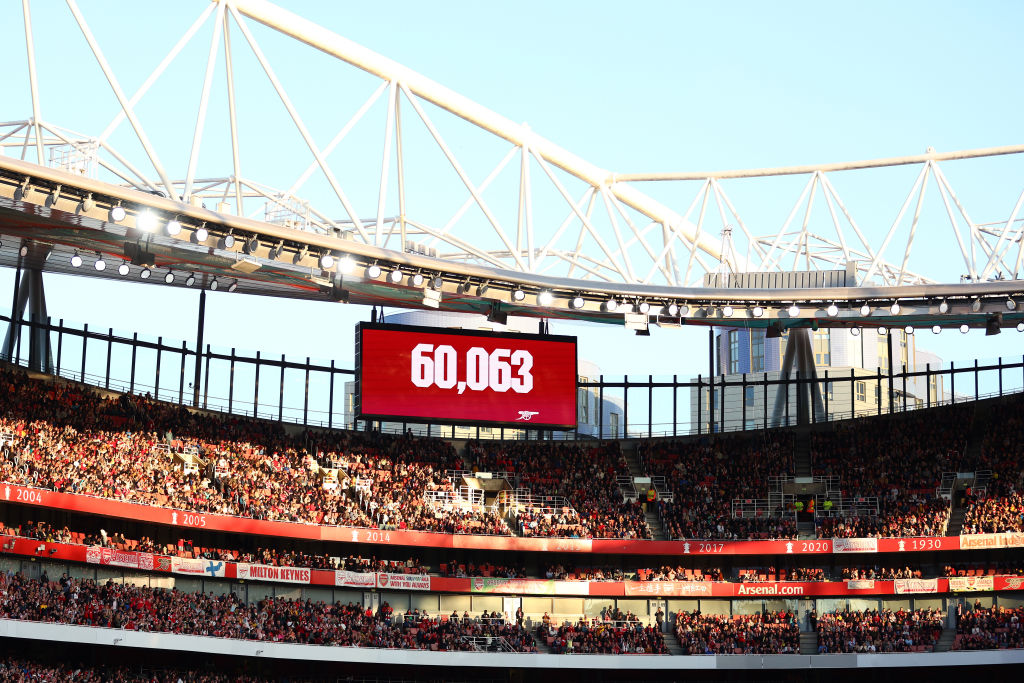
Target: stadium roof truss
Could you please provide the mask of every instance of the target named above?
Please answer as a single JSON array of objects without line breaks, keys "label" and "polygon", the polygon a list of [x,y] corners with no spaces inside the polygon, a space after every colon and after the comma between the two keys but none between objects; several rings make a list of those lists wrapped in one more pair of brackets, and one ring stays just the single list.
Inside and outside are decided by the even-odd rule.
[{"label": "stadium roof truss", "polygon": [[[967,159],[1024,158],[1024,145],[844,163],[718,172],[617,174],[587,162],[537,134],[404,66],[263,0],[218,0],[206,5],[133,93],[128,91],[75,0],[66,0],[71,19],[117,109],[99,135],[83,134],[43,118],[30,1],[21,0],[30,102],[7,97],[2,108],[31,105],[31,117],[0,123],[0,231],[5,237],[0,263],[13,266],[26,239],[48,246],[32,253],[40,269],[85,273],[66,264],[73,253],[131,261],[129,273],[156,268],[195,274],[201,286],[232,281],[240,292],[484,312],[496,304],[521,314],[623,323],[625,314],[657,316],[661,322],[766,325],[779,318],[787,326],[863,324],[860,306],[870,303],[872,324],[981,325],[998,311],[1010,323],[1020,315],[1013,297],[1024,293],[1019,277],[1024,269],[1024,189],[991,212],[1010,212],[995,222],[976,223],[943,167]],[[292,49],[310,50],[341,68],[356,67],[370,85],[343,109],[328,139],[303,93],[290,89],[263,45],[280,49],[282,37]],[[245,142],[241,92],[258,77],[266,80],[287,128],[309,159],[297,174],[249,177],[241,164],[266,148],[262,140]],[[880,225],[876,198],[860,220],[833,182],[837,174],[859,170],[881,173],[904,165],[919,169],[891,219]],[[196,108],[175,117],[179,146],[162,142],[167,125],[148,121],[144,99],[168,97],[158,85],[194,41],[206,57],[194,60],[190,82],[200,85]],[[844,287],[718,290],[698,286],[707,274],[845,269],[854,276]],[[805,177],[782,223],[772,228],[768,210],[738,210],[745,184],[790,178]],[[943,259],[912,257],[921,240],[941,247]],[[222,126],[215,133],[210,114],[216,96],[225,98]],[[142,150],[134,156],[114,146],[118,135]],[[937,202],[941,221],[929,212],[926,196]],[[110,210],[121,204],[125,218],[111,221]],[[373,118],[383,119],[383,130],[366,131]],[[361,156],[343,151],[357,137]],[[158,218],[156,227],[136,223],[151,214]],[[117,278],[113,268],[88,274]],[[831,303],[841,304],[839,313],[826,313]],[[15,18],[12,3],[0,15]],[[652,196],[667,186],[666,201]],[[352,182],[353,166],[365,182]],[[170,235],[168,220],[182,228]],[[897,300],[902,313],[888,315]],[[213,85],[222,72],[224,88]]]}]

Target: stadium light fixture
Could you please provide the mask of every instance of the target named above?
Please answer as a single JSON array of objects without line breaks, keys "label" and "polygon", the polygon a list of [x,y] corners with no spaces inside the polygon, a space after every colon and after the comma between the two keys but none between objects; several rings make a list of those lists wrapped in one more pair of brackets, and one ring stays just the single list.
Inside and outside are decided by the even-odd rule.
[{"label": "stadium light fixture", "polygon": [[883,326],[879,326],[877,330],[878,335],[881,336],[885,336],[887,333],[887,328]]},{"label": "stadium light fixture", "polygon": [[355,260],[350,255],[346,255],[338,260],[338,271],[344,275],[349,275],[354,272],[356,265]]},{"label": "stadium light fixture", "polygon": [[382,270],[380,266],[375,262],[366,269],[365,273],[368,278],[373,279],[377,279],[382,275]]},{"label": "stadium light fixture", "polygon": [[123,261],[118,267],[118,271],[119,275],[123,276],[127,276],[130,271],[130,267],[127,261]]},{"label": "stadium light fixture", "polygon": [[94,267],[97,271],[101,272],[105,270],[106,266],[105,260],[100,252],[96,252],[97,259],[94,264]]},{"label": "stadium light fixture", "polygon": [[722,315],[725,317],[732,317],[734,310],[732,306],[727,304],[722,309]]},{"label": "stadium light fixture", "polygon": [[402,271],[396,266],[389,274],[388,278],[390,282],[396,284],[400,283],[403,277]]},{"label": "stadium light fixture", "polygon": [[524,290],[520,288],[517,288],[512,291],[511,296],[512,301],[516,302],[520,302],[526,299],[526,294]]},{"label": "stadium light fixture", "polygon": [[678,314],[680,317],[685,316],[689,313],[689,306],[684,304],[679,306],[678,310]]},{"label": "stadium light fixture", "polygon": [[1019,322],[1016,327],[1017,331],[1020,332],[1024,332],[1024,322]]},{"label": "stadium light fixture", "polygon": [[456,290],[459,295],[464,295],[468,294],[471,287],[471,282],[469,277],[457,286]]},{"label": "stadium light fixture", "polygon": [[546,307],[551,306],[554,300],[554,294],[549,290],[541,290],[537,295],[537,301],[538,305]]},{"label": "stadium light fixture", "polygon": [[217,291],[219,287],[219,283],[216,277],[214,277],[210,283],[208,288],[212,291]]},{"label": "stadium light fixture", "polygon": [[961,324],[960,328],[959,328],[961,333],[966,335],[969,331],[969,326],[966,324]]},{"label": "stadium light fixture", "polygon": [[167,274],[164,277],[164,282],[169,285],[173,283],[175,279],[175,276],[172,270],[169,270]]},{"label": "stadium light fixture", "polygon": [[238,280],[236,279],[229,285],[228,290],[229,293],[232,293],[236,291],[238,284]]},{"label": "stadium light fixture", "polygon": [[[478,297],[482,297],[486,295],[490,288],[490,281],[485,281],[480,283],[477,287],[477,291],[476,293]],[[468,286],[468,279],[467,284]]]},{"label": "stadium light fixture", "polygon": [[850,329],[850,334],[854,337],[859,337],[861,332],[859,327],[854,327]]},{"label": "stadium light fixture", "polygon": [[581,309],[586,304],[584,299],[581,295],[577,294],[569,301],[570,308],[575,309]]},{"label": "stadium light fixture", "polygon": [[618,302],[615,298],[611,298],[602,304],[603,310],[607,312],[615,312],[619,306]]},{"label": "stadium light fixture", "polygon": [[324,270],[328,270],[332,268],[335,264],[335,257],[329,252],[325,252],[320,255],[319,260],[320,268]]},{"label": "stadium light fixture", "polygon": [[149,279],[151,275],[151,271],[148,267],[144,267],[140,272],[140,278],[144,280]]},{"label": "stadium light fixture", "polygon": [[757,305],[759,306],[754,306],[751,310],[751,315],[756,318],[761,318],[764,314],[764,307]]},{"label": "stadium light fixture", "polygon": [[947,300],[944,299],[939,302],[938,309],[941,314],[946,314],[949,310],[949,304]]},{"label": "stadium light fixture", "polygon": [[837,316],[839,311],[838,306],[833,302],[828,306],[827,311],[828,316],[833,317]]},{"label": "stadium light fixture", "polygon": [[252,237],[244,241],[243,246],[243,252],[248,255],[255,253],[260,247],[260,242],[257,236],[253,235]]},{"label": "stadium light fixture", "polygon": [[30,178],[26,177],[22,184],[15,192],[14,197],[15,201],[24,201],[27,195],[30,190]]},{"label": "stadium light fixture", "polygon": [[192,287],[195,283],[196,279],[194,273],[190,273],[188,277],[186,278],[185,283],[186,287]]},{"label": "stadium light fixture", "polygon": [[860,308],[860,314],[863,318],[869,316],[871,311],[868,303],[864,303]]},{"label": "stadium light fixture", "polygon": [[55,205],[58,200],[59,200],[62,187],[59,183],[54,188],[50,196],[47,197],[46,204],[47,207],[51,207]]},{"label": "stadium light fixture", "polygon": [[890,313],[895,316],[900,314],[901,309],[900,305],[898,301],[894,301],[890,307]]},{"label": "stadium light fixture", "polygon": [[1012,298],[1008,298],[1006,302],[1006,306],[1007,310],[1014,311],[1017,307],[1017,302]]},{"label": "stadium light fixture", "polygon": [[157,225],[157,220],[155,215],[150,211],[146,210],[141,212],[136,215],[135,224],[136,228],[142,231],[151,233],[156,231]]},{"label": "stadium light fixture", "polygon": [[124,220],[126,216],[126,211],[119,201],[118,204],[111,208],[109,212],[109,220],[112,222],[118,223]]},{"label": "stadium light fixture", "polygon": [[650,306],[649,302],[645,301],[641,301],[637,306],[638,312],[642,314],[648,314],[650,310]]},{"label": "stadium light fixture", "polygon": [[167,222],[165,229],[168,235],[172,236],[176,236],[182,231],[182,226],[180,222],[177,217],[175,217]]},{"label": "stadium light fixture", "polygon": [[193,234],[194,239],[196,243],[201,244],[205,242],[209,236],[208,228],[207,230],[205,221]]},{"label": "stadium light fixture", "polygon": [[679,305],[674,302],[669,302],[664,308],[665,313],[670,317],[676,317],[679,315],[680,309]]},{"label": "stadium light fixture", "polygon": [[283,254],[284,250],[284,240],[279,240],[277,244],[271,249],[269,255],[272,259],[276,260],[280,259]]},{"label": "stadium light fixture", "polygon": [[82,199],[81,204],[81,211],[84,213],[88,213],[92,211],[96,208],[96,204],[92,196],[92,193],[87,193],[87,195]]},{"label": "stadium light fixture", "polygon": [[82,259],[77,250],[76,250],[70,259],[70,263],[73,267],[77,268],[82,265]]},{"label": "stadium light fixture", "polygon": [[223,249],[232,249],[235,242],[235,238],[230,229],[229,232],[222,237],[219,241],[219,246]]},{"label": "stadium light fixture", "polygon": [[429,279],[429,284],[430,288],[436,291],[441,291],[444,285],[444,280],[442,275],[438,274]]},{"label": "stadium light fixture", "polygon": [[907,325],[904,330],[906,335],[913,335],[915,331],[915,328],[911,325]]},{"label": "stadium light fixture", "polygon": [[933,325],[931,329],[932,329],[932,333],[937,335],[941,333],[941,326],[937,325]]},{"label": "stadium light fixture", "polygon": [[982,307],[982,303],[980,298],[975,298],[971,304],[971,310],[976,313],[980,312]]},{"label": "stadium light fixture", "polygon": [[424,283],[425,279],[423,274],[419,272],[410,275],[409,278],[410,284],[416,287],[422,287]]},{"label": "stadium light fixture", "polygon": [[796,303],[792,303],[787,310],[790,317],[794,318],[798,316],[800,312],[800,310]]}]

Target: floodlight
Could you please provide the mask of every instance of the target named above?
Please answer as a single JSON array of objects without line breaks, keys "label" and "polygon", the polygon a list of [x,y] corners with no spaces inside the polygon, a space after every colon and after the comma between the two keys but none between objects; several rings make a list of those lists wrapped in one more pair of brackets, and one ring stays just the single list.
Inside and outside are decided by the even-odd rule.
[{"label": "floodlight", "polygon": [[151,272],[149,268],[143,268],[140,272],[140,278],[144,280],[146,280],[150,278],[151,274]]},{"label": "floodlight", "polygon": [[900,314],[901,308],[898,302],[894,301],[890,307],[890,313],[895,316]]},{"label": "floodlight", "polygon": [[329,270],[334,266],[335,262],[335,257],[329,252],[324,252],[319,259],[319,264],[321,269],[325,270]]},{"label": "floodlight", "polygon": [[284,248],[284,241],[280,240],[270,251],[270,257],[275,260],[280,259],[283,254]]},{"label": "floodlight", "polygon": [[157,220],[155,215],[149,211],[142,211],[136,215],[135,224],[136,228],[145,232],[155,232],[157,225]]},{"label": "floodlight", "polygon": [[764,313],[764,308],[758,305],[751,309],[751,315],[756,318],[763,317]]},{"label": "floodlight", "polygon": [[570,301],[570,307],[574,309],[581,309],[585,305],[585,301],[583,297],[577,294]]},{"label": "floodlight", "polygon": [[409,276],[410,283],[416,287],[420,287],[424,284],[425,279],[422,273],[417,272]]},{"label": "floodlight", "polygon": [[96,208],[96,204],[92,197],[92,193],[87,193],[86,197],[82,199],[81,206],[82,212],[87,213],[92,211]]},{"label": "floodlight", "polygon": [[210,283],[208,288],[212,291],[217,291],[219,287],[219,283],[216,277],[214,277]]},{"label": "floodlight", "polygon": [[104,271],[106,266],[105,260],[103,258],[101,252],[96,252],[97,259],[94,264],[95,269],[100,272]]},{"label": "floodlight", "polygon": [[76,268],[80,267],[82,264],[82,259],[77,250],[76,250],[70,259],[71,265]]},{"label": "floodlight", "polygon": [[168,221],[165,227],[167,234],[171,236],[176,236],[181,232],[182,226],[180,222],[175,218]]},{"label": "floodlight", "polygon": [[870,308],[868,304],[864,303],[860,308],[860,316],[866,317],[870,315]]},{"label": "floodlight", "polygon": [[355,260],[349,255],[344,255],[338,262],[338,271],[344,275],[348,275],[354,272],[356,265]]},{"label": "floodlight", "polygon": [[672,303],[667,304],[664,309],[666,314],[670,317],[677,317],[679,314],[679,305],[674,302],[670,302]]},{"label": "floodlight", "polygon": [[615,312],[618,307],[618,303],[615,298],[611,298],[606,301],[601,307],[607,312]]},{"label": "floodlight", "polygon": [[788,308],[788,313],[790,317],[797,317],[801,311],[795,302]]},{"label": "floodlight", "polygon": [[642,314],[648,314],[650,310],[650,305],[647,301],[643,301],[638,304],[637,310]]},{"label": "floodlight", "polygon": [[391,283],[397,284],[401,282],[403,275],[401,270],[396,266],[389,274],[388,278]]},{"label": "floodlight", "polygon": [[834,302],[829,305],[827,309],[827,313],[830,317],[834,317],[838,314],[839,310],[837,305]]},{"label": "floodlight", "polygon": [[119,202],[116,206],[112,207],[109,212],[109,217],[110,221],[115,222],[119,222],[125,219],[126,215],[126,211]]},{"label": "floodlight", "polygon": [[975,298],[971,304],[971,310],[976,313],[980,312],[982,305],[980,298]]},{"label": "floodlight", "polygon": [[855,337],[859,337],[861,332],[859,327],[854,327],[850,329],[850,334]]},{"label": "floodlight", "polygon": [[1024,332],[1024,322],[1021,322],[1017,324],[1016,328],[1018,332]]},{"label": "floodlight", "polygon": [[444,284],[444,278],[439,274],[430,278],[429,282],[429,286],[435,291],[439,291],[443,288]]},{"label": "floodlight", "polygon": [[219,240],[219,244],[222,249],[229,249],[233,248],[235,241],[233,234],[230,231]]},{"label": "floodlight", "polygon": [[722,313],[724,317],[732,317],[734,311],[732,305],[727,305],[722,308]]},{"label": "floodlight", "polygon": [[939,302],[938,308],[940,313],[944,314],[948,313],[949,309],[949,303],[944,299]]},{"label": "floodlight", "polygon": [[512,300],[517,302],[521,302],[526,298],[526,294],[524,290],[520,288],[516,288],[516,289],[512,291],[511,296]]},{"label": "floodlight", "polygon": [[248,255],[252,254],[260,248],[260,242],[257,236],[254,235],[243,243],[243,252]]},{"label": "floodlight", "polygon": [[173,271],[168,271],[164,278],[164,282],[167,284],[171,284],[174,282],[175,278]]},{"label": "floodlight", "polygon": [[367,268],[365,273],[367,277],[372,279],[376,279],[380,277],[382,273],[382,269],[377,263],[373,263]]},{"label": "floodlight", "polygon": [[1011,311],[1016,309],[1018,303],[1012,298],[1008,298],[1006,302],[1006,308]]},{"label": "floodlight", "polygon": [[237,288],[238,284],[238,280],[234,280],[228,288],[228,292],[231,293],[235,292]]},{"label": "floodlight", "polygon": [[193,236],[196,242],[201,244],[205,242],[209,237],[209,233],[206,227],[206,223],[205,222],[194,232]]},{"label": "floodlight", "polygon": [[906,335],[910,335],[914,334],[914,327],[911,325],[907,325],[904,330]]},{"label": "floodlight", "polygon": [[963,334],[967,334],[969,330],[969,326],[966,324],[962,324],[960,327],[960,332]]},{"label": "floodlight", "polygon": [[192,287],[195,283],[196,279],[194,273],[190,273],[190,274],[186,279],[184,284],[188,287]]},{"label": "floodlight", "polygon": [[124,262],[118,266],[118,271],[119,275],[124,276],[128,275],[130,271],[130,266],[129,268],[128,262]]},{"label": "floodlight", "polygon": [[933,325],[932,330],[933,334],[937,334],[936,335],[941,333],[941,326],[937,325]]},{"label": "floodlight", "polygon": [[883,326],[879,326],[877,330],[878,336],[882,336],[886,335],[887,331],[887,328]]},{"label": "floodlight", "polygon": [[547,307],[553,303],[554,298],[554,294],[549,290],[541,290],[537,295],[537,301],[538,305]]}]

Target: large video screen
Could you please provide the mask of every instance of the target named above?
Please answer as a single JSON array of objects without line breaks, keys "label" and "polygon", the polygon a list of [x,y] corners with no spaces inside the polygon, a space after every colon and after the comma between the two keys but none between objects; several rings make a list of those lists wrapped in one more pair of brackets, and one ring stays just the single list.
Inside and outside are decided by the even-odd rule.
[{"label": "large video screen", "polygon": [[356,354],[356,412],[359,418],[398,421],[509,425],[536,428],[576,428],[576,341],[574,337],[479,332],[384,324],[362,323],[357,327]]}]

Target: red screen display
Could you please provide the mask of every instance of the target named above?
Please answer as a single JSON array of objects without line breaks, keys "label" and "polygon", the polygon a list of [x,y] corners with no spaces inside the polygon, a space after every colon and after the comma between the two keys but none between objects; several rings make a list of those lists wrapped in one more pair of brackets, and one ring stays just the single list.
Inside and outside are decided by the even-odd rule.
[{"label": "red screen display", "polygon": [[393,325],[363,324],[358,327],[359,414],[363,417],[449,422],[458,424],[489,423],[569,428],[576,427],[576,340],[570,337],[443,331],[427,328]]}]

